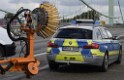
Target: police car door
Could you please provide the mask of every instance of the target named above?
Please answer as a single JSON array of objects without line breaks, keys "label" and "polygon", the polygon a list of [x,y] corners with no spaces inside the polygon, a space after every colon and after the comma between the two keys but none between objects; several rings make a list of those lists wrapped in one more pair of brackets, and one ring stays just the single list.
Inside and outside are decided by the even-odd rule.
[{"label": "police car door", "polygon": [[113,54],[112,54],[115,61],[118,57],[120,47],[119,42],[118,40],[113,39],[112,35],[109,30],[105,29],[105,30],[107,34],[111,40],[113,47]]},{"label": "police car door", "polygon": [[112,35],[107,28],[102,28],[102,30],[104,37],[103,38],[106,43],[106,44],[108,48],[107,48],[109,52],[109,59],[110,63],[115,61],[117,58],[117,53],[115,45],[116,42],[117,44],[116,40],[113,40]]}]

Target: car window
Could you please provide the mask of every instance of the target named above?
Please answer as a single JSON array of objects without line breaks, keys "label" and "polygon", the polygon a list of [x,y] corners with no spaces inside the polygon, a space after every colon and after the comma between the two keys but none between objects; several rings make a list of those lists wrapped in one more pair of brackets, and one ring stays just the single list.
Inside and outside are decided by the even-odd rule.
[{"label": "car window", "polygon": [[102,36],[100,31],[99,28],[96,32],[97,39],[100,40],[102,39]]},{"label": "car window", "polygon": [[72,28],[73,29],[70,28],[68,29],[62,29],[58,30],[56,34],[55,33],[54,38],[64,38],[77,39],[92,39],[92,30],[82,29],[78,29],[74,28],[76,29]]}]

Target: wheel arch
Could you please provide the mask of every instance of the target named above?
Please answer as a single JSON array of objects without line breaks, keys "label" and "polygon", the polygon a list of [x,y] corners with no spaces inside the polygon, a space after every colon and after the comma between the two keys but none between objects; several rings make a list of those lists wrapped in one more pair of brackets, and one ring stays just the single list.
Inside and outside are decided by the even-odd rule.
[{"label": "wheel arch", "polygon": [[109,60],[109,52],[107,49],[105,52],[105,55],[107,55]]},{"label": "wheel arch", "polygon": [[122,50],[122,44],[120,47],[120,50]]}]

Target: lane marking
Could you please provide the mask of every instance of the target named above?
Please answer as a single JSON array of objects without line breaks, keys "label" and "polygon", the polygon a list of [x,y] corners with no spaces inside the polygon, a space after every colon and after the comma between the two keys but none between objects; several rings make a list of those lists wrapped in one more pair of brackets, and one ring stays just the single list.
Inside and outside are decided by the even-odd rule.
[{"label": "lane marking", "polygon": [[39,67],[39,69],[40,71],[45,69],[49,68],[49,65],[47,64],[41,67]]},{"label": "lane marking", "polygon": [[36,54],[35,57],[42,56],[42,55],[46,55],[48,53],[44,52],[42,53]]}]

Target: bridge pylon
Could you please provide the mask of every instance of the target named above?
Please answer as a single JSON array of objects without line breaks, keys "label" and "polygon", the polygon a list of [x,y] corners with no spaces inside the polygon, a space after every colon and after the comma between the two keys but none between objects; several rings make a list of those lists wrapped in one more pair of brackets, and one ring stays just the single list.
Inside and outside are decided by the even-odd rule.
[{"label": "bridge pylon", "polygon": [[[108,0],[109,2],[109,16],[113,17],[114,15],[114,0]],[[113,24],[114,23],[113,18],[109,18],[109,24]]]}]

